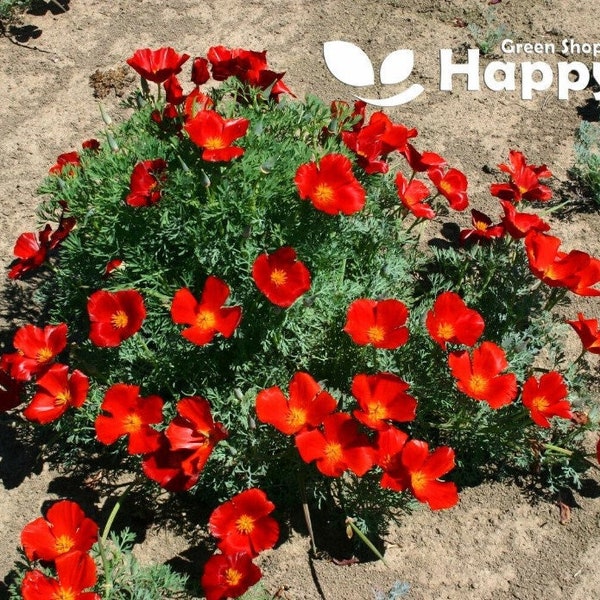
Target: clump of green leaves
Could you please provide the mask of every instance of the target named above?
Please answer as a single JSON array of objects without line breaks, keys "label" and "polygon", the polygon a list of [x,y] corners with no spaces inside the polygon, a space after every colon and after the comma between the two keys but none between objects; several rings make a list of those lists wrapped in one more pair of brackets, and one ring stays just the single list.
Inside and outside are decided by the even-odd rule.
[{"label": "clump of green leaves", "polygon": [[0,0],[0,22],[8,23],[14,20],[18,13],[24,11],[32,6],[34,0]]},{"label": "clump of green leaves", "polygon": [[583,120],[578,128],[575,147],[576,160],[574,168],[574,174],[581,182],[596,205],[600,205],[600,125],[596,122],[591,122]]},{"label": "clump of green leaves", "polygon": [[510,29],[505,25],[497,21],[496,11],[490,8],[483,12],[483,16],[485,23],[481,26],[476,23],[471,22],[467,25],[467,29],[481,52],[485,55],[492,54],[500,42],[511,35]]}]

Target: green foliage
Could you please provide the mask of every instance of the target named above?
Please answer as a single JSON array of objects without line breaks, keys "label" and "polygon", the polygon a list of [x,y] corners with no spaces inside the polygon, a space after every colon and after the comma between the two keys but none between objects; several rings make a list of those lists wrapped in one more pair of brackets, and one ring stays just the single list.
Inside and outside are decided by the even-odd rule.
[{"label": "green foliage", "polygon": [[10,22],[16,17],[17,13],[25,10],[31,7],[33,0],[0,0],[0,21]]},{"label": "green foliage", "polygon": [[576,160],[574,168],[574,174],[581,182],[588,192],[595,205],[600,205],[600,123],[594,122],[582,121],[577,132],[575,148]]},{"label": "green foliage", "polygon": [[467,29],[481,52],[485,55],[492,54],[500,42],[511,35],[510,29],[506,25],[498,23],[496,13],[493,9],[489,8],[482,15],[485,21],[485,25],[481,26],[473,22],[467,24]]}]

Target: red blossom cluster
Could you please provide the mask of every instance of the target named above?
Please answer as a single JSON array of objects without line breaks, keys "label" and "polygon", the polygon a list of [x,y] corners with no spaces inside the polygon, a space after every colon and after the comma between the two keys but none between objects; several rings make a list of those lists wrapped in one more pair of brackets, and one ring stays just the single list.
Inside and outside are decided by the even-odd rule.
[{"label": "red blossom cluster", "polygon": [[201,582],[207,600],[220,600],[239,597],[250,587],[259,581],[262,575],[259,567],[251,561],[263,551],[273,548],[279,537],[279,524],[270,514],[276,507],[259,488],[252,488],[238,494],[215,509],[209,519],[209,532],[219,540],[217,546],[221,553],[213,555],[205,565]]},{"label": "red blossom cluster", "polygon": [[26,571],[20,590],[24,600],[66,599],[71,600],[100,600],[101,596],[93,591],[85,591],[95,586],[97,580],[96,565],[88,553],[98,538],[98,525],[88,517],[77,503],[69,500],[62,500],[54,503],[48,510],[45,518],[41,517],[26,525],[21,534],[21,543],[29,561],[43,561],[46,565],[51,564],[56,572],[56,579],[37,569]]}]

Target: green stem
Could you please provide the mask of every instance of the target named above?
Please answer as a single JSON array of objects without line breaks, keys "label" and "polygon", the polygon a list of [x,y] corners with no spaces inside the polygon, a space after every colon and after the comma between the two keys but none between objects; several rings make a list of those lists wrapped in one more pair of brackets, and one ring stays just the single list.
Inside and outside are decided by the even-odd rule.
[{"label": "green stem", "polygon": [[345,523],[350,526],[353,531],[361,540],[374,554],[379,560],[381,560],[386,567],[390,568],[389,564],[385,560],[383,556],[373,544],[365,535],[356,525],[351,517],[346,517]]},{"label": "green stem", "polygon": [[[542,446],[545,450],[549,450],[559,454],[562,454],[569,457],[573,456],[574,452],[570,450],[547,443],[542,444]],[[584,456],[583,455],[583,460],[595,469],[600,470],[600,465],[596,464],[595,462]]]}]

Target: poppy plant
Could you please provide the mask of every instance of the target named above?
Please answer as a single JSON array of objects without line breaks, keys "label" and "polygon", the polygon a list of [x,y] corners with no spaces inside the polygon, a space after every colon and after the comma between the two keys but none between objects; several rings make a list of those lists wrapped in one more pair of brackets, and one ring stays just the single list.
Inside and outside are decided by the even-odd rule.
[{"label": "poppy plant", "polygon": [[56,558],[55,565],[58,578],[52,578],[37,570],[27,571],[21,585],[21,593],[24,600],[101,600],[100,594],[86,590],[94,586],[97,580],[96,567],[92,557],[82,552],[74,551]]},{"label": "poppy plant", "polygon": [[335,413],[324,418],[323,431],[314,429],[298,433],[295,439],[296,445],[303,460],[308,463],[315,461],[317,469],[326,476],[338,477],[348,469],[360,476],[364,475],[374,464],[375,456],[374,451],[370,444],[368,437],[359,431],[359,424],[349,413]]},{"label": "poppy plant", "polygon": [[90,296],[87,303],[87,308],[91,326],[89,336],[90,340],[97,346],[106,347],[116,347],[139,330],[146,316],[146,311],[143,299],[140,293],[135,290],[123,290],[115,292],[100,290]]},{"label": "poppy plant", "polygon": [[145,454],[142,460],[142,469],[145,475],[151,480],[156,482],[164,489],[171,492],[177,493],[189,490],[197,483],[200,475],[200,471],[190,472],[184,471],[183,464],[194,455],[194,450],[172,450],[168,437],[161,431],[158,439],[159,445],[157,449],[149,453]]},{"label": "poppy plant", "polygon": [[350,159],[343,154],[326,154],[318,163],[312,162],[301,165],[297,170],[294,180],[301,199],[309,199],[315,208],[327,214],[334,215],[341,213],[348,215],[356,213],[364,207],[366,194],[365,190],[354,176]]},{"label": "poppy plant", "polygon": [[468,307],[459,295],[450,291],[442,293],[437,297],[432,310],[428,311],[426,318],[426,327],[433,340],[440,345],[444,351],[447,343],[462,344],[469,346],[473,346],[482,334],[485,326],[482,316],[475,310]]},{"label": "poppy plant", "polygon": [[79,370],[74,370],[70,375],[68,365],[54,364],[37,380],[38,391],[34,396],[31,402],[23,411],[23,415],[29,420],[42,424],[46,424],[59,418],[71,407],[80,408],[86,400],[89,387],[89,378]]},{"label": "poppy plant", "polygon": [[186,121],[184,128],[193,143],[203,149],[202,160],[213,162],[229,161],[244,154],[244,148],[232,146],[233,142],[245,135],[250,123],[247,119],[241,117],[233,119],[226,119],[214,110],[202,110]]},{"label": "poppy plant", "polygon": [[96,435],[99,441],[107,445],[113,444],[117,439],[123,436],[128,436],[128,453],[133,454],[144,454],[152,452],[159,447],[159,433],[149,425],[162,422],[162,414],[163,400],[159,397],[154,395],[143,398],[139,396],[139,386],[119,383],[113,385],[107,390],[100,408],[105,414],[101,414],[96,417],[95,424]]},{"label": "poppy plant", "polygon": [[13,344],[17,352],[13,354],[4,354],[0,363],[0,368],[8,372],[10,376],[19,381],[27,381],[36,376],[43,374],[58,355],[67,347],[67,326],[64,322],[54,326],[50,325],[40,328],[30,324],[22,327],[15,334]]},{"label": "poppy plant", "polygon": [[59,155],[56,162],[49,170],[49,174],[54,175],[69,176],[73,176],[76,171],[75,167],[81,166],[80,155],[76,150]]},{"label": "poppy plant", "polygon": [[258,566],[254,564],[248,554],[242,552],[233,554],[216,554],[210,557],[205,565],[201,581],[206,600],[223,600],[229,598],[238,598],[259,581],[262,575]]},{"label": "poppy plant", "polygon": [[500,203],[504,210],[504,215],[502,219],[502,223],[507,233],[514,239],[520,239],[525,238],[530,231],[534,231],[545,232],[550,230],[550,225],[541,219],[538,215],[531,213],[518,212],[512,202],[505,200],[500,200]]},{"label": "poppy plant", "polygon": [[8,276],[12,279],[17,279],[29,271],[39,268],[46,260],[49,249],[49,243],[51,231],[51,227],[48,223],[43,230],[37,233],[29,232],[23,233],[18,237],[14,247],[13,253],[17,260],[10,270]]},{"label": "poppy plant", "polygon": [[496,409],[511,403],[515,398],[517,393],[516,376],[512,373],[500,374],[509,366],[502,348],[491,342],[485,341],[479,347],[474,349],[471,356],[465,351],[451,353],[448,357],[448,361],[452,374],[457,380],[457,386],[460,391],[473,399],[487,402],[491,408]]},{"label": "poppy plant", "polygon": [[477,210],[473,209],[471,211],[473,228],[469,229],[463,229],[460,233],[460,241],[462,244],[471,243],[482,243],[494,239],[503,237],[505,232],[504,227],[502,223],[493,225],[491,219],[485,214]]},{"label": "poppy plant", "polygon": [[436,153],[427,151],[421,153],[411,144],[407,142],[406,149],[402,152],[412,170],[416,172],[423,172],[428,171],[433,168],[441,169],[443,170],[447,165],[447,161],[441,156]]},{"label": "poppy plant", "polygon": [[343,330],[352,338],[353,342],[359,345],[371,345],[377,348],[388,349],[395,349],[403,345],[407,342],[409,335],[408,329],[405,325],[408,317],[408,311],[405,304],[395,299],[374,300],[370,299],[358,299],[349,306],[347,313],[346,322]]},{"label": "poppy plant", "polygon": [[182,336],[196,345],[205,345],[213,341],[217,332],[227,338],[232,336],[241,319],[242,311],[240,306],[228,307],[223,306],[229,295],[230,289],[226,283],[213,275],[207,277],[199,302],[188,288],[183,288],[177,291],[174,296],[171,307],[171,317],[176,324],[184,324],[190,326],[182,331]]},{"label": "poppy plant", "polygon": [[130,206],[136,207],[149,206],[153,205],[160,199],[161,195],[160,185],[165,181],[167,164],[163,159],[156,159],[139,162],[133,169],[130,180],[130,192],[126,197],[125,202]]},{"label": "poppy plant", "polygon": [[597,319],[585,319],[583,313],[578,313],[578,320],[568,321],[567,322],[577,333],[583,345],[584,349],[593,354],[600,354],[600,332]]},{"label": "poppy plant", "polygon": [[210,79],[210,74],[208,68],[208,60],[203,57],[197,57],[193,59],[191,75],[191,81],[197,86],[203,85],[205,83]]},{"label": "poppy plant", "polygon": [[550,178],[552,174],[545,165],[538,166],[528,165],[525,156],[519,151],[511,150],[509,153],[509,164],[502,164],[498,165],[501,170],[509,174],[510,178],[510,182],[506,183],[496,183],[491,185],[490,191],[493,196],[516,203],[522,200],[537,201],[548,201],[552,196],[552,192],[550,188],[540,183],[539,179],[546,178]]},{"label": "poppy plant", "polygon": [[279,536],[279,526],[276,520],[269,515],[275,509],[275,505],[268,499],[264,491],[257,488],[251,488],[236,495],[216,508],[212,513],[208,522],[209,531],[215,537],[219,539],[217,546],[223,553],[232,554],[243,552],[249,556],[254,557],[264,550],[272,548],[275,544]]},{"label": "poppy plant", "polygon": [[310,428],[318,427],[326,416],[333,412],[337,405],[337,401],[316,382],[308,373],[298,372],[292,378],[289,384],[289,400],[284,394],[280,388],[276,386],[260,391],[256,399],[256,411],[258,418],[261,422],[270,424],[286,435],[291,435]]},{"label": "poppy plant", "polygon": [[265,253],[258,256],[252,266],[252,275],[254,282],[260,291],[274,304],[283,308],[288,308],[302,295],[310,289],[311,281],[310,273],[304,264],[297,259],[296,251],[292,248],[285,246],[270,254]]},{"label": "poppy plant", "polygon": [[443,168],[435,167],[427,171],[429,178],[436,187],[439,193],[447,199],[452,209],[459,211],[464,210],[468,205],[467,187],[468,183],[466,176],[459,170],[452,168],[444,172]]},{"label": "poppy plant", "polygon": [[401,460],[401,453],[409,437],[406,433],[394,427],[390,426],[377,432],[374,443],[375,457],[375,464],[383,470],[383,474],[380,482],[381,488],[391,489],[395,491],[401,491],[405,489],[404,472]]},{"label": "poppy plant", "polygon": [[40,517],[29,523],[24,527],[21,533],[21,544],[29,560],[54,561],[57,557],[76,550],[83,552],[89,551],[98,538],[98,526],[92,519],[87,516],[78,504],[70,500],[61,500],[54,503],[48,510],[45,517]]},{"label": "poppy plant", "polygon": [[532,420],[541,427],[548,428],[552,425],[548,419],[555,416],[567,419],[572,419],[571,403],[567,400],[568,390],[563,378],[557,371],[551,371],[542,375],[538,381],[533,375],[523,384],[522,397],[523,405],[529,410]]},{"label": "poppy plant", "polygon": [[165,433],[170,443],[172,451],[187,450],[192,451],[181,463],[181,467],[186,474],[195,474],[201,471],[217,443],[228,437],[228,432],[222,424],[214,422],[208,401],[200,397],[189,397],[179,401],[176,408],[178,415],[170,423]]},{"label": "poppy plant", "polygon": [[353,395],[358,401],[359,409],[353,411],[353,416],[359,421],[371,429],[382,430],[389,426],[388,421],[408,422],[415,419],[417,403],[416,399],[405,392],[410,386],[395,374],[383,372],[372,375],[358,374],[353,378],[351,390]]},{"label": "poppy plant", "polygon": [[445,446],[439,447],[430,453],[427,442],[416,440],[410,440],[403,447],[401,457],[401,463],[405,473],[405,484],[417,500],[428,504],[432,510],[446,509],[458,504],[458,495],[456,485],[452,482],[439,481],[440,478],[455,467],[455,455],[452,448]]},{"label": "poppy plant", "polygon": [[395,178],[395,183],[398,196],[402,204],[417,218],[433,219],[436,213],[431,206],[423,201],[431,195],[429,188],[420,180],[412,179],[408,181],[401,172],[398,172]]},{"label": "poppy plant", "polygon": [[175,75],[181,72],[182,65],[191,57],[187,54],[178,54],[172,47],[165,47],[154,50],[148,48],[136,50],[134,54],[126,61],[139,75],[145,79],[159,84],[167,80],[170,76]]}]

